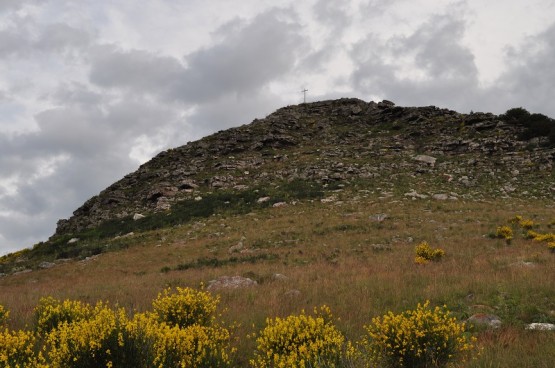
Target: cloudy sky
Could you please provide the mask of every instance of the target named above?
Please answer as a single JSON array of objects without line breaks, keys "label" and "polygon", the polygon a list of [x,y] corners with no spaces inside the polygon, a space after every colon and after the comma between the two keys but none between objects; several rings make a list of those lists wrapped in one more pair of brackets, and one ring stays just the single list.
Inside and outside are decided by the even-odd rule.
[{"label": "cloudy sky", "polygon": [[466,112],[473,110],[499,113],[518,106],[555,117],[555,0],[234,0],[0,0],[0,254],[27,247],[52,235],[57,219],[69,217],[83,202],[164,149],[184,144],[213,132],[261,118],[282,106],[302,102],[301,88],[308,88],[307,101],[356,96],[367,101],[389,99],[400,105],[434,105]]}]

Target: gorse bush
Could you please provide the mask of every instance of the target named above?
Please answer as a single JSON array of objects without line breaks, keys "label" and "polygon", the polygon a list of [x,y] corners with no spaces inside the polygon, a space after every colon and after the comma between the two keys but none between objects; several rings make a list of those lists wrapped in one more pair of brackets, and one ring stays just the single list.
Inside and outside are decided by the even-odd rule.
[{"label": "gorse bush", "polygon": [[507,241],[509,241],[513,239],[513,231],[511,227],[507,226],[503,225],[505,226],[501,226],[497,227],[495,235],[498,238],[504,239]]},{"label": "gorse bush", "polygon": [[78,301],[67,300],[63,301],[58,300],[52,297],[40,298],[38,306],[35,309],[35,317],[37,332],[42,333],[47,333],[56,328],[63,323],[71,323],[89,319],[93,314],[93,308],[88,304]]},{"label": "gorse bush", "polygon": [[438,248],[433,250],[428,243],[424,241],[419,244],[415,247],[415,263],[421,264],[425,264],[429,261],[439,261],[445,254],[444,250]]},{"label": "gorse bush", "polygon": [[276,368],[341,367],[342,361],[346,359],[345,348],[345,338],[334,326],[331,313],[328,307],[324,306],[314,310],[314,316],[308,315],[303,311],[300,315],[294,315],[283,318],[267,319],[266,326],[260,333],[257,339],[257,349],[255,353],[255,358],[250,361],[251,366],[257,368]]},{"label": "gorse bush", "polygon": [[0,306],[0,326],[4,325],[7,321],[9,316],[9,311],[5,309],[1,304]]},{"label": "gorse bush", "polygon": [[190,288],[183,288],[177,287],[175,293],[170,289],[163,290],[153,302],[153,309],[160,322],[164,322],[172,326],[187,327],[196,324],[207,326],[211,324],[219,301],[219,297],[214,297],[208,292],[195,290]]},{"label": "gorse bush", "polygon": [[0,366],[7,368],[21,368],[25,367],[42,368],[47,368],[47,365],[44,364],[44,360],[41,354],[36,354],[36,346],[37,340],[34,333],[30,331],[10,331],[7,329],[2,332],[0,330]]},{"label": "gorse bush", "polygon": [[457,322],[447,309],[438,307],[431,309],[428,301],[423,305],[419,304],[415,310],[409,310],[399,314],[389,313],[381,317],[373,318],[371,326],[365,326],[368,335],[360,342],[361,349],[368,354],[368,361],[388,367],[403,368],[415,368],[442,367],[459,359],[464,359],[465,355],[473,349],[474,339],[466,336],[465,331],[465,325]]}]

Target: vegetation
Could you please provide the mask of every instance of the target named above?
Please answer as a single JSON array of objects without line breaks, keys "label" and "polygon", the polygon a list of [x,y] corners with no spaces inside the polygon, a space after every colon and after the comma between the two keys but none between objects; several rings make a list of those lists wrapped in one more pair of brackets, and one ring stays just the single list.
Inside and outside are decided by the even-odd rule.
[{"label": "vegetation", "polygon": [[522,134],[520,139],[530,139],[536,137],[547,137],[551,145],[555,145],[555,120],[545,115],[537,113],[531,113],[521,107],[508,109],[505,114],[501,115],[501,118],[505,121],[511,124],[520,125],[526,128]]}]

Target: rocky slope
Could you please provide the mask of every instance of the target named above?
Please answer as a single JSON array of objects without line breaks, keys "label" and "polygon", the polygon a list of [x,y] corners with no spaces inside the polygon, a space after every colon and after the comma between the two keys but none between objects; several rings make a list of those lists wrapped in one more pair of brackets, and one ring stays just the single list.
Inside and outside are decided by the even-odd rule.
[{"label": "rocky slope", "polygon": [[435,194],[437,198],[479,198],[485,195],[512,195],[554,198],[553,170],[555,150],[543,146],[540,139],[522,141],[517,138],[524,128],[504,123],[497,115],[489,113],[462,114],[437,107],[400,107],[389,101],[367,103],[358,99],[339,99],[285,107],[260,120],[256,119],[250,124],[220,132],[180,147],[162,152],[138,169],[91,198],[68,219],[59,221],[55,236],[78,233],[109,220],[143,216],[162,211],[169,211],[176,202],[200,197],[203,193],[221,190],[246,191],[253,187],[297,179],[311,181],[337,188],[359,179],[387,194],[402,191],[405,196],[423,198]]}]

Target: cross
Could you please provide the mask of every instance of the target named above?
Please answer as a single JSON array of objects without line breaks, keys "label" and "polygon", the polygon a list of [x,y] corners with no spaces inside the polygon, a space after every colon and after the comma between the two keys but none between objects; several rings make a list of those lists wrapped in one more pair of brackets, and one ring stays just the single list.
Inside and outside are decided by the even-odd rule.
[{"label": "cross", "polygon": [[306,103],[306,92],[309,90],[305,88],[305,89],[302,90],[301,92],[302,92],[304,97],[303,98],[303,103]]}]

